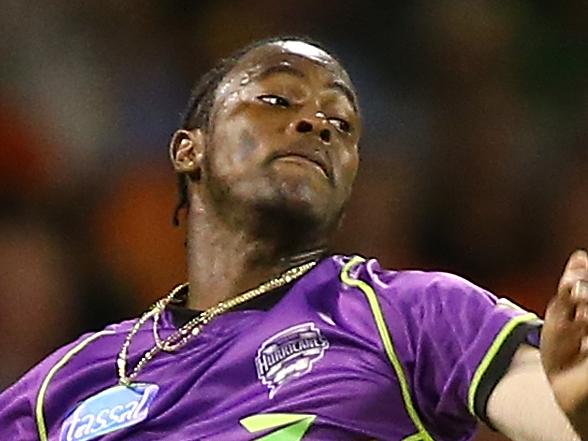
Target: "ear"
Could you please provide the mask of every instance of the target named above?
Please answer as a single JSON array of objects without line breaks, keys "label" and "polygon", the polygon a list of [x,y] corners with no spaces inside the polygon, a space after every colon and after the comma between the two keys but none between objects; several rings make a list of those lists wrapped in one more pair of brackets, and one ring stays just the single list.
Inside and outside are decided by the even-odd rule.
[{"label": "ear", "polygon": [[169,148],[170,159],[174,168],[177,173],[183,173],[187,174],[191,177],[195,177],[199,176],[202,163],[202,159],[204,150],[204,133],[201,129],[189,130],[182,129],[176,131],[172,137]]}]

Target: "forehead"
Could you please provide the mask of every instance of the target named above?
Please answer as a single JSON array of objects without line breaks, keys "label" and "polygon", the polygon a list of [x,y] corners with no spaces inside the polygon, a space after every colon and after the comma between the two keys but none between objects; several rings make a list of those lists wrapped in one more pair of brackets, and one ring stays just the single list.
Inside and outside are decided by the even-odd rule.
[{"label": "forehead", "polygon": [[284,64],[296,65],[300,67],[315,68],[334,78],[342,81],[352,87],[351,81],[348,75],[339,63],[329,54],[323,50],[310,44],[300,41],[288,40],[269,43],[252,49],[245,54],[241,58],[229,73],[226,78],[226,82],[248,75],[252,77],[261,72],[269,67]]},{"label": "forehead", "polygon": [[300,41],[289,40],[285,41],[280,41],[271,43],[255,48],[247,53],[246,56],[255,57],[256,55],[267,56],[273,55],[277,56],[281,55],[286,56],[295,56],[307,59],[320,65],[327,66],[333,64],[337,64],[331,55],[316,46]]}]

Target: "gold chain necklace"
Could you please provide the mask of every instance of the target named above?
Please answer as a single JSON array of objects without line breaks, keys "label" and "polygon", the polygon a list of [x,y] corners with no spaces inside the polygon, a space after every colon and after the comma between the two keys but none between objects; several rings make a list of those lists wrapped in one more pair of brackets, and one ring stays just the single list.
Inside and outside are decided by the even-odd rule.
[{"label": "gold chain necklace", "polygon": [[[185,324],[165,339],[161,339],[157,330],[160,318],[165,309],[178,293],[188,285],[187,283],[178,286],[165,297],[159,300],[138,319],[127,335],[117,358],[117,367],[120,384],[129,386],[148,362],[161,351],[172,352],[177,350],[184,346],[194,337],[198,335],[204,326],[217,316],[236,306],[270,291],[281,287],[302,276],[316,265],[318,261],[312,261],[290,269],[253,289],[227,300],[220,302],[204,311],[196,317]],[[153,316],[153,334],[155,345],[146,352],[131,372],[127,374],[128,355],[130,344],[141,327]]]}]

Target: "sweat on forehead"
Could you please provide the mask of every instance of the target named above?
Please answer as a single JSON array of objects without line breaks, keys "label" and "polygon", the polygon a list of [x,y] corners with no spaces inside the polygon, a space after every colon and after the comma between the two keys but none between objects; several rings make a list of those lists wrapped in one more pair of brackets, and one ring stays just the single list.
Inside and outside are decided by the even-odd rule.
[{"label": "sweat on forehead", "polygon": [[227,74],[217,90],[217,95],[223,95],[227,90],[231,88],[231,83],[240,82],[245,74],[248,77],[254,76],[263,71],[269,66],[274,65],[288,65],[296,62],[296,59],[304,59],[309,60],[314,64],[326,69],[349,85],[349,90],[353,89],[351,81],[347,73],[337,59],[321,48],[309,43],[298,40],[280,40],[266,43],[252,48],[242,55],[234,66]]},{"label": "sweat on forehead", "polygon": [[329,63],[334,61],[332,56],[322,49],[306,42],[294,40],[287,40],[275,42],[272,45],[280,48],[282,52],[305,57],[320,63]]},{"label": "sweat on forehead", "polygon": [[233,73],[256,68],[262,69],[264,65],[295,59],[306,59],[339,75],[345,80],[349,81],[348,76],[340,64],[334,57],[324,50],[318,47],[303,41],[291,40],[277,41],[268,43],[252,48],[241,57],[233,69]]}]

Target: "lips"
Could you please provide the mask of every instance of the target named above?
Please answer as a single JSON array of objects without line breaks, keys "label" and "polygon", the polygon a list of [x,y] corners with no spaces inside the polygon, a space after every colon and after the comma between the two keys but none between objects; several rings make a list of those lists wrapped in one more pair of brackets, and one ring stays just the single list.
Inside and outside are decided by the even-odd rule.
[{"label": "lips", "polygon": [[276,153],[273,158],[274,160],[281,159],[287,159],[289,158],[298,161],[307,161],[317,166],[321,170],[325,177],[331,180],[332,178],[332,173],[330,165],[327,160],[320,151],[313,151],[309,152],[296,149],[297,150],[288,150],[281,152]]}]

